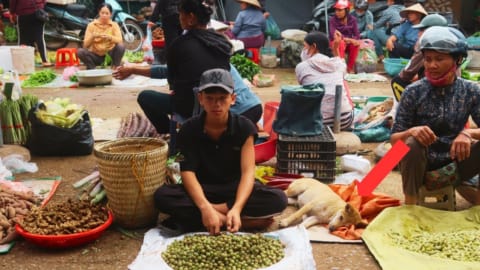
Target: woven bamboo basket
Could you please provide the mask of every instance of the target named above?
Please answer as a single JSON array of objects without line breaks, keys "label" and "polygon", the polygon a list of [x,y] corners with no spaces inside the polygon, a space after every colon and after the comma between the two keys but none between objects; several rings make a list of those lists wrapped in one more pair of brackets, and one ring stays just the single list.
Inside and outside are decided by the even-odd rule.
[{"label": "woven bamboo basket", "polygon": [[100,174],[106,193],[108,200],[108,205],[114,214],[115,220],[120,226],[127,228],[137,228],[146,227],[155,223],[158,213],[154,205],[153,194],[157,188],[164,184],[166,176],[166,165],[168,154],[168,145],[164,140],[153,138],[122,138],[116,140],[99,143],[94,146],[94,152],[98,165]]}]

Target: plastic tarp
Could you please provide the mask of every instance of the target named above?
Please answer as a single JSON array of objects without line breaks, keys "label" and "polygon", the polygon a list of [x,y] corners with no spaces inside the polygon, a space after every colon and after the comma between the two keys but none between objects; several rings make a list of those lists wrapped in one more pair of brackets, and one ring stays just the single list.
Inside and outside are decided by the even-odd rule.
[{"label": "plastic tarp", "polygon": [[[285,257],[277,263],[262,270],[276,270],[293,269],[312,270],[316,269],[311,246],[306,229],[302,226],[296,226],[263,234],[269,236],[278,238],[285,246]],[[171,269],[163,259],[161,255],[174,240],[182,239],[184,235],[177,237],[166,238],[161,235],[159,228],[153,228],[146,233],[144,239],[141,249],[136,259],[129,265],[128,269],[133,270],[156,270]]]},{"label": "plastic tarp", "polygon": [[394,245],[392,239],[388,236],[392,233],[398,233],[402,235],[410,235],[416,231],[423,230],[433,233],[475,230],[480,230],[480,206],[473,207],[469,209],[455,212],[431,209],[419,206],[406,205],[406,206],[387,208],[379,215],[369,225],[363,233],[362,237],[367,246],[381,266],[383,270],[397,270],[411,269],[434,270],[475,270],[480,269],[480,262],[464,262],[447,259],[438,258],[419,253],[412,252]]}]

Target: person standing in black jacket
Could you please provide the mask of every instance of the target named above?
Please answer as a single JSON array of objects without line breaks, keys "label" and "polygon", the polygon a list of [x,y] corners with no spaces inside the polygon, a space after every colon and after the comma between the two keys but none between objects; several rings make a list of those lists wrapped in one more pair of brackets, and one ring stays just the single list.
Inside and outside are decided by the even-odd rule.
[{"label": "person standing in black jacket", "polygon": [[194,114],[195,96],[194,89],[198,87],[201,75],[204,71],[215,68],[221,68],[226,70],[230,70],[230,58],[232,50],[232,45],[225,36],[207,28],[211,16],[213,12],[213,4],[212,0],[181,0],[179,7],[179,19],[184,33],[172,41],[167,53],[167,61],[168,71],[167,78],[172,94],[167,94],[152,90],[144,90],[138,96],[137,101],[147,117],[155,127],[159,134],[165,134],[169,132],[169,116],[174,114],[186,119],[190,118]]},{"label": "person standing in black jacket", "polygon": [[158,0],[156,4],[149,22],[149,26],[151,27],[159,20],[159,16],[161,16],[162,28],[164,32],[165,44],[167,49],[174,39],[182,33],[182,29],[180,24],[179,17],[178,6],[181,0]]}]

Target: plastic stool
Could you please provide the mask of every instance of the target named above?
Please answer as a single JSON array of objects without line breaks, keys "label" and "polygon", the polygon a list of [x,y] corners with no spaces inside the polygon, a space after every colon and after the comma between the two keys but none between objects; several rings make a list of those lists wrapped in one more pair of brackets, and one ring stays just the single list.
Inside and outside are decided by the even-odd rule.
[{"label": "plastic stool", "polygon": [[255,63],[258,64],[260,60],[259,53],[259,49],[257,48],[246,48],[246,52],[247,51],[249,52],[247,56],[249,58]]},{"label": "plastic stool", "polygon": [[430,208],[446,210],[454,211],[456,202],[455,195],[455,190],[453,186],[450,185],[443,188],[434,190],[427,190],[425,186],[422,186],[419,191],[418,201],[419,205]]},{"label": "plastic stool", "polygon": [[56,62],[55,67],[73,66],[81,64],[80,63],[77,53],[77,49],[75,48],[61,48],[56,51]]}]

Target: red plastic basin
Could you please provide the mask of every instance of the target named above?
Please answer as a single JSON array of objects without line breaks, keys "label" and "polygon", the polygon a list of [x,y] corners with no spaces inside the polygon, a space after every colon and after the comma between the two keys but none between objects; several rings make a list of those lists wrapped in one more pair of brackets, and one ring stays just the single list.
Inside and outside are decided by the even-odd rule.
[{"label": "red plastic basin", "polygon": [[255,149],[255,163],[262,163],[267,161],[274,157],[276,153],[276,147],[277,139],[269,139],[268,141],[261,143],[257,144],[256,143],[254,147]]},{"label": "red plastic basin", "polygon": [[61,235],[43,235],[31,233],[24,230],[21,226],[17,224],[15,228],[16,230],[23,238],[32,243],[42,247],[55,249],[76,247],[92,242],[100,237],[103,232],[110,226],[113,220],[113,215],[109,210],[107,221],[103,224],[93,229],[84,232],[71,234]]}]

